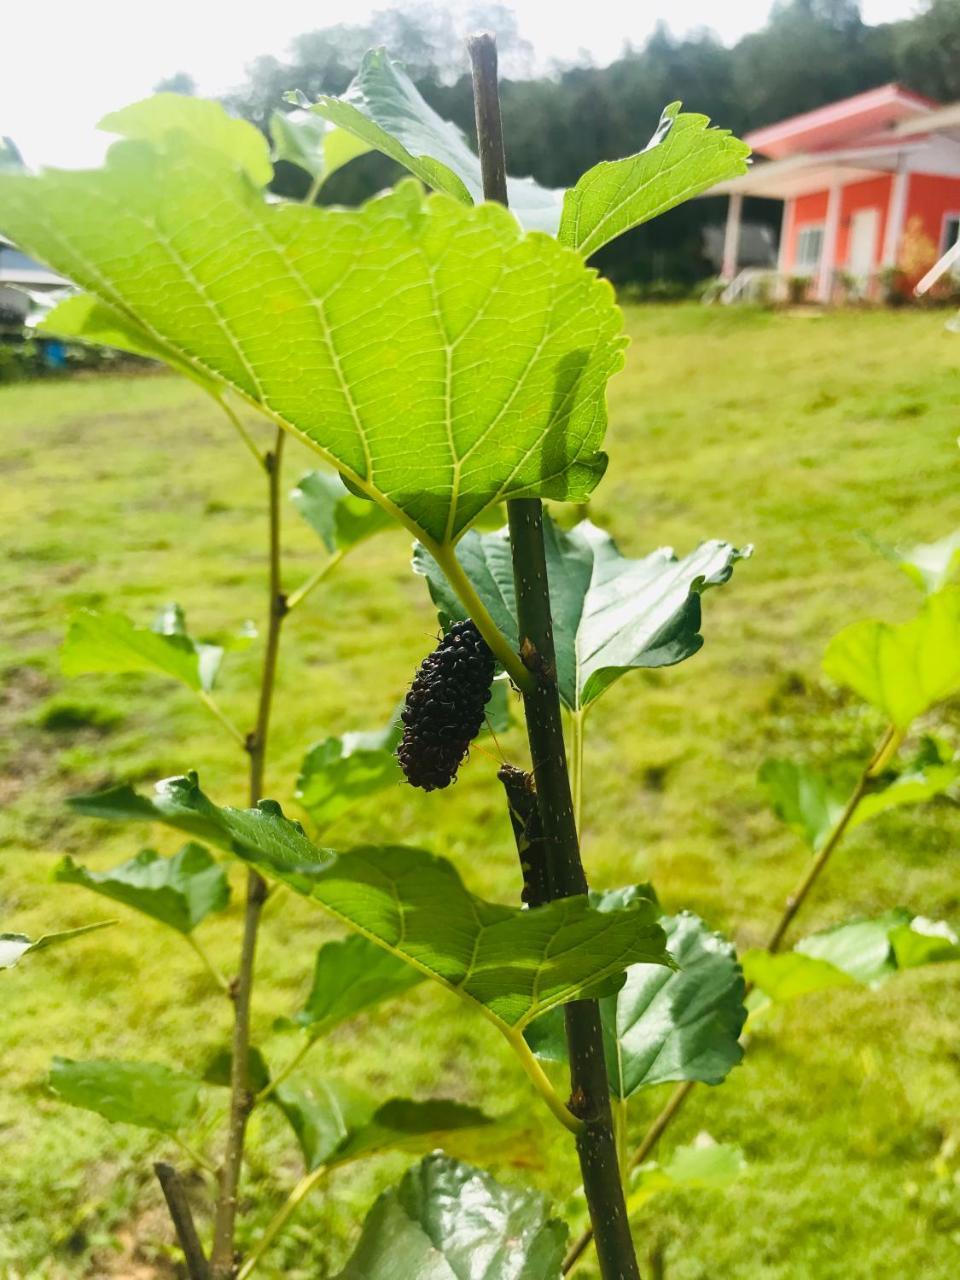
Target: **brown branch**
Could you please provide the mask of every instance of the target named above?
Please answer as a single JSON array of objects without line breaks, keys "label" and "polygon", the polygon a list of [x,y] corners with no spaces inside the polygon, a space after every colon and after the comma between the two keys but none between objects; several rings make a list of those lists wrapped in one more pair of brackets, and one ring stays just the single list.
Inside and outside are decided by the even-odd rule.
[{"label": "brown branch", "polygon": [[[240,962],[237,976],[230,988],[235,1010],[232,1049],[228,1131],[216,1210],[211,1265],[213,1280],[228,1280],[235,1272],[234,1245],[239,1186],[247,1122],[255,1102],[249,1078],[250,1014],[258,930],[262,908],[267,896],[267,884],[257,872],[249,869]],[[263,458],[268,481],[269,517],[269,615],[256,725],[245,743],[249,756],[249,800],[252,807],[262,798],[267,743],[278,656],[281,625],[288,608],[281,587],[280,543],[281,503],[280,480],[284,438],[283,429],[278,429],[273,451]]]},{"label": "brown branch", "polygon": [[189,1280],[210,1280],[210,1270],[195,1225],[191,1208],[183,1185],[175,1168],[167,1163],[157,1162],[153,1167],[159,1182],[185,1259]]}]

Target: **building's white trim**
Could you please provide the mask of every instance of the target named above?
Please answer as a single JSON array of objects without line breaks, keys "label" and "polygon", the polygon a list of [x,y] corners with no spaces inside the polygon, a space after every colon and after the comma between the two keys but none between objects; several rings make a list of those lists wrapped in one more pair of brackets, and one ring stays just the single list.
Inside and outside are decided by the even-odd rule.
[{"label": "building's white trim", "polygon": [[737,267],[742,215],[742,194],[734,191],[728,198],[728,208],[724,239],[721,275],[724,280],[731,280],[737,275]]},{"label": "building's white trim", "polygon": [[781,223],[780,241],[778,249],[777,270],[780,274],[785,273],[788,250],[794,233],[795,223],[795,201],[791,197],[784,201]]},{"label": "building's white trim", "polygon": [[895,267],[899,256],[899,247],[905,223],[910,175],[903,160],[894,176],[889,197],[886,223],[882,253],[882,266]]},{"label": "building's white trim", "polygon": [[833,284],[836,261],[842,190],[841,183],[834,183],[829,189],[822,250],[819,270],[817,276],[816,292],[818,300],[825,303],[829,302]]}]

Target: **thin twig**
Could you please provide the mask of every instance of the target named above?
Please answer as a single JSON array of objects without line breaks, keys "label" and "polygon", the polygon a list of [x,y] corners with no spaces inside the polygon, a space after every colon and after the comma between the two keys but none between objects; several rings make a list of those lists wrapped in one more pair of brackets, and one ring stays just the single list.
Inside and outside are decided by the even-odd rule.
[{"label": "thin twig", "polygon": [[230,404],[224,395],[212,391],[213,397],[223,410],[244,444],[249,450],[261,468],[265,467],[265,456],[263,455],[237,413]]},{"label": "thin twig", "polygon": [[182,1249],[190,1280],[211,1280],[208,1263],[197,1233],[190,1205],[179,1177],[174,1167],[164,1162],[156,1162],[153,1167],[162,1189],[177,1236]]},{"label": "thin twig", "polygon": [[[239,1184],[247,1121],[255,1103],[249,1080],[250,1011],[259,920],[267,892],[266,881],[252,868],[247,873],[247,892],[239,972],[231,988],[235,1007],[232,1052],[228,1132],[216,1210],[211,1267],[214,1280],[230,1280],[235,1270],[234,1243]],[[284,439],[283,430],[278,428],[273,451],[263,459],[268,481],[269,515],[269,616],[256,725],[248,739],[250,804],[255,806],[262,797],[266,752],[278,655],[281,624],[288,609],[281,588],[280,541],[281,504],[280,481]]]},{"label": "thin twig", "polygon": [[245,735],[241,731],[226,715],[212,696],[205,691],[200,691],[198,695],[204,705],[224,727],[236,742],[245,747],[246,741]]},{"label": "thin twig", "polygon": [[219,988],[226,994],[230,994],[230,983],[219,970],[206,950],[199,942],[191,932],[183,935],[187,943],[194,952]]},{"label": "thin twig", "polygon": [[301,603],[328,575],[341,561],[345,554],[345,549],[339,549],[328,558],[321,567],[298,588],[289,595],[286,602],[288,612]]}]

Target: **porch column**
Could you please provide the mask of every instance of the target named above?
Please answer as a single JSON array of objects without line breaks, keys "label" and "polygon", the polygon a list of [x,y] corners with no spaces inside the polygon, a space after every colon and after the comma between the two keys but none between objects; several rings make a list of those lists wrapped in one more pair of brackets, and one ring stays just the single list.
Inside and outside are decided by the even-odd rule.
[{"label": "porch column", "polygon": [[893,267],[897,265],[900,241],[903,233],[906,212],[909,175],[905,167],[905,158],[901,155],[898,159],[898,166],[891,185],[883,247],[882,266]]},{"label": "porch column", "polygon": [[831,293],[834,273],[836,266],[836,258],[842,187],[836,182],[829,191],[822,247],[816,287],[816,299],[824,304],[829,302]]},{"label": "porch column", "polygon": [[793,231],[793,216],[795,205],[794,199],[790,198],[784,200],[778,249],[777,270],[780,275],[786,275],[788,254]]},{"label": "porch column", "polygon": [[741,224],[742,206],[742,193],[736,192],[730,194],[728,200],[728,211],[725,232],[721,275],[724,280],[730,281],[736,276]]}]

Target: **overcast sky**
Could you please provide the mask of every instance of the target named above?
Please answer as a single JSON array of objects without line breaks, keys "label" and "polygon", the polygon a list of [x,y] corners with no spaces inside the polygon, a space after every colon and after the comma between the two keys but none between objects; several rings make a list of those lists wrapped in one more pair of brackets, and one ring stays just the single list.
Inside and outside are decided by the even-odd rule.
[{"label": "overcast sky", "polygon": [[[49,0],[45,3],[9,0],[0,23],[0,132],[16,140],[29,164],[84,165],[98,161],[106,141],[95,133],[96,121],[108,111],[147,95],[159,80],[180,70],[193,74],[202,93],[212,95],[242,82],[245,66],[260,53],[282,56],[293,36],[339,22],[362,22],[371,12],[389,7],[389,0],[202,0]],[[707,26],[728,44],[764,23],[772,0],[591,0],[586,6],[563,0],[512,0],[522,36],[532,43],[541,61],[574,60],[583,49],[601,66],[616,57],[627,40],[640,45],[660,19],[677,35]],[[874,23],[910,16],[919,7],[916,0],[861,0],[864,20]]]}]

